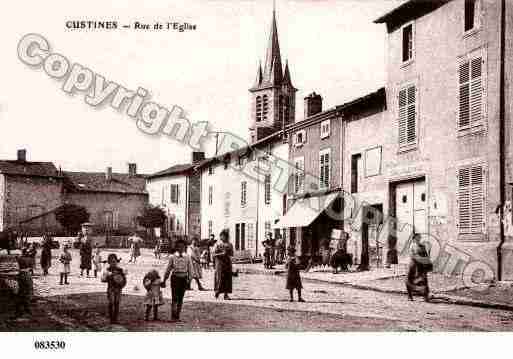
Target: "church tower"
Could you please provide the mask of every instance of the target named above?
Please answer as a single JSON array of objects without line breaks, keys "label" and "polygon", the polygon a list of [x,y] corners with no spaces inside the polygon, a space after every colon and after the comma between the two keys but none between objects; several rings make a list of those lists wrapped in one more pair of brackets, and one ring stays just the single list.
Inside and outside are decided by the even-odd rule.
[{"label": "church tower", "polygon": [[255,83],[249,90],[251,97],[250,105],[251,111],[250,117],[251,121],[250,130],[250,134],[251,142],[253,143],[282,129],[288,124],[293,123],[295,118],[295,95],[297,90],[292,84],[288,61],[283,69],[280,51],[276,21],[276,16],[274,9],[264,67],[260,62],[257,72]]}]

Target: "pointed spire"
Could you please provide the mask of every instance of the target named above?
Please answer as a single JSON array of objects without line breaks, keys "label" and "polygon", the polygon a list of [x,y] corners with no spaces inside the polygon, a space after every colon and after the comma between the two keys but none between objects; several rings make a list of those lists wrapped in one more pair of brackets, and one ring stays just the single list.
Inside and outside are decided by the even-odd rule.
[{"label": "pointed spire", "polygon": [[265,61],[264,68],[264,81],[274,85],[280,84],[283,76],[282,71],[282,67],[280,49],[279,44],[277,27],[276,22],[276,13],[273,7],[273,15],[271,27]]},{"label": "pointed spire", "polygon": [[263,76],[262,67],[261,61],[259,61],[258,69],[257,70],[257,74],[254,86],[255,88],[261,85],[261,84],[263,80]]},{"label": "pointed spire", "polygon": [[283,84],[290,85],[292,86],[291,77],[288,64],[288,60],[287,59],[286,64],[283,77]]}]

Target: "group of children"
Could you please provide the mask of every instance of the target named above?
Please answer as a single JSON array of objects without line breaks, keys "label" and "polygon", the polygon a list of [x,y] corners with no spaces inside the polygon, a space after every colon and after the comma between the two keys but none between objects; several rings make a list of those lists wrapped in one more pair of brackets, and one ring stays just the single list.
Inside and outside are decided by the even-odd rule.
[{"label": "group of children", "polygon": [[[149,320],[152,313],[154,320],[158,320],[158,307],[164,304],[162,291],[168,278],[170,278],[171,289],[172,293],[171,316],[174,321],[179,320],[185,291],[189,289],[192,279],[196,277],[193,261],[190,255],[185,253],[186,247],[185,241],[179,240],[176,244],[176,252],[171,256],[163,280],[155,269],[150,271],[143,277],[143,285],[146,290],[146,295],[144,299],[145,311],[145,320]],[[106,261],[102,261],[100,248],[96,246],[93,259],[95,278],[101,270],[101,281],[107,284],[108,311],[110,322],[114,324],[118,322],[121,296],[123,288],[127,285],[126,272],[119,265],[120,259],[114,254],[109,254]],[[24,251],[18,260],[20,271],[18,277],[19,292],[18,290],[17,315],[24,312],[30,313],[30,299],[32,295],[32,260],[28,252]],[[293,291],[297,290],[299,303],[304,301],[301,295],[302,285],[295,248],[289,246],[287,250],[288,258],[286,264],[287,272],[286,287],[290,294],[290,302],[294,300]],[[60,285],[69,284],[68,279],[71,269],[72,256],[70,250],[70,246],[66,244],[59,258],[61,264],[60,277]],[[204,290],[198,280],[198,289]],[[102,271],[102,263],[108,264]]]}]

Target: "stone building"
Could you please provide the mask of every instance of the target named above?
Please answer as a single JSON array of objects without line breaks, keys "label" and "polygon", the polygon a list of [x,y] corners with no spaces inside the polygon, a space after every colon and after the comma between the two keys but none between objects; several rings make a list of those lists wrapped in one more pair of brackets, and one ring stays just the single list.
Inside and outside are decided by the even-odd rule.
[{"label": "stone building", "polygon": [[[346,133],[346,174],[352,149],[360,146],[381,148],[381,169],[375,176],[361,178],[357,192],[370,204],[381,203],[385,220],[383,234],[391,236],[385,240],[388,252],[397,250],[400,260],[412,232],[428,234],[439,253],[437,267],[447,273],[463,273],[468,276],[478,269],[488,277],[504,272],[504,277],[513,275],[511,249],[509,244],[502,246],[501,226],[497,211],[511,194],[504,181],[511,181],[511,144],[509,132],[511,113],[511,71],[512,49],[513,2],[505,1],[465,0],[431,2],[408,1],[374,21],[386,25],[388,36],[387,71],[387,112],[385,117],[378,115],[363,121],[349,121]],[[390,225],[386,218],[395,218],[400,225]],[[498,265],[498,252],[502,254],[503,266]],[[373,129],[373,139],[368,138],[369,129]],[[346,182],[344,188],[350,189],[350,184]]]},{"label": "stone building", "polygon": [[148,194],[145,187],[146,181],[146,176],[137,173],[136,164],[129,164],[127,173],[113,173],[111,167],[107,167],[106,172],[64,172],[65,182],[65,190],[63,202],[84,206],[90,214],[90,220],[94,225],[95,233],[114,233],[126,234],[138,228],[137,217],[141,215],[143,210],[148,203]]},{"label": "stone building", "polygon": [[55,229],[59,227],[55,220],[54,216],[45,216],[46,213],[60,206],[63,198],[63,179],[62,175],[51,162],[35,162],[27,161],[26,150],[18,150],[18,156],[16,160],[0,160],[0,231],[11,229],[20,230],[20,222],[27,221],[23,225],[23,230],[28,233],[38,233],[46,229]]},{"label": "stone building", "polygon": [[149,203],[154,206],[159,206],[167,213],[167,220],[160,232],[165,236],[186,235],[191,238],[196,237],[201,238],[200,215],[201,198],[200,185],[200,175],[195,168],[205,157],[203,152],[193,152],[192,163],[175,165],[167,169],[160,171],[148,176],[146,185],[149,196]]}]

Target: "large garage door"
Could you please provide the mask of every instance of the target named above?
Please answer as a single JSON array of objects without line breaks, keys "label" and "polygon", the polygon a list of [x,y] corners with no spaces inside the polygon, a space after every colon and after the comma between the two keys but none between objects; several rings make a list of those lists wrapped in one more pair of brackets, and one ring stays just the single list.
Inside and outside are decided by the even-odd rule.
[{"label": "large garage door", "polygon": [[[397,248],[400,253],[403,249],[413,231],[416,233],[427,233],[427,207],[426,209],[427,198],[425,181],[423,179],[422,181],[418,181],[402,183],[396,186],[396,217],[398,221],[397,234],[398,243],[397,244]],[[408,224],[407,227],[403,225]]]}]

